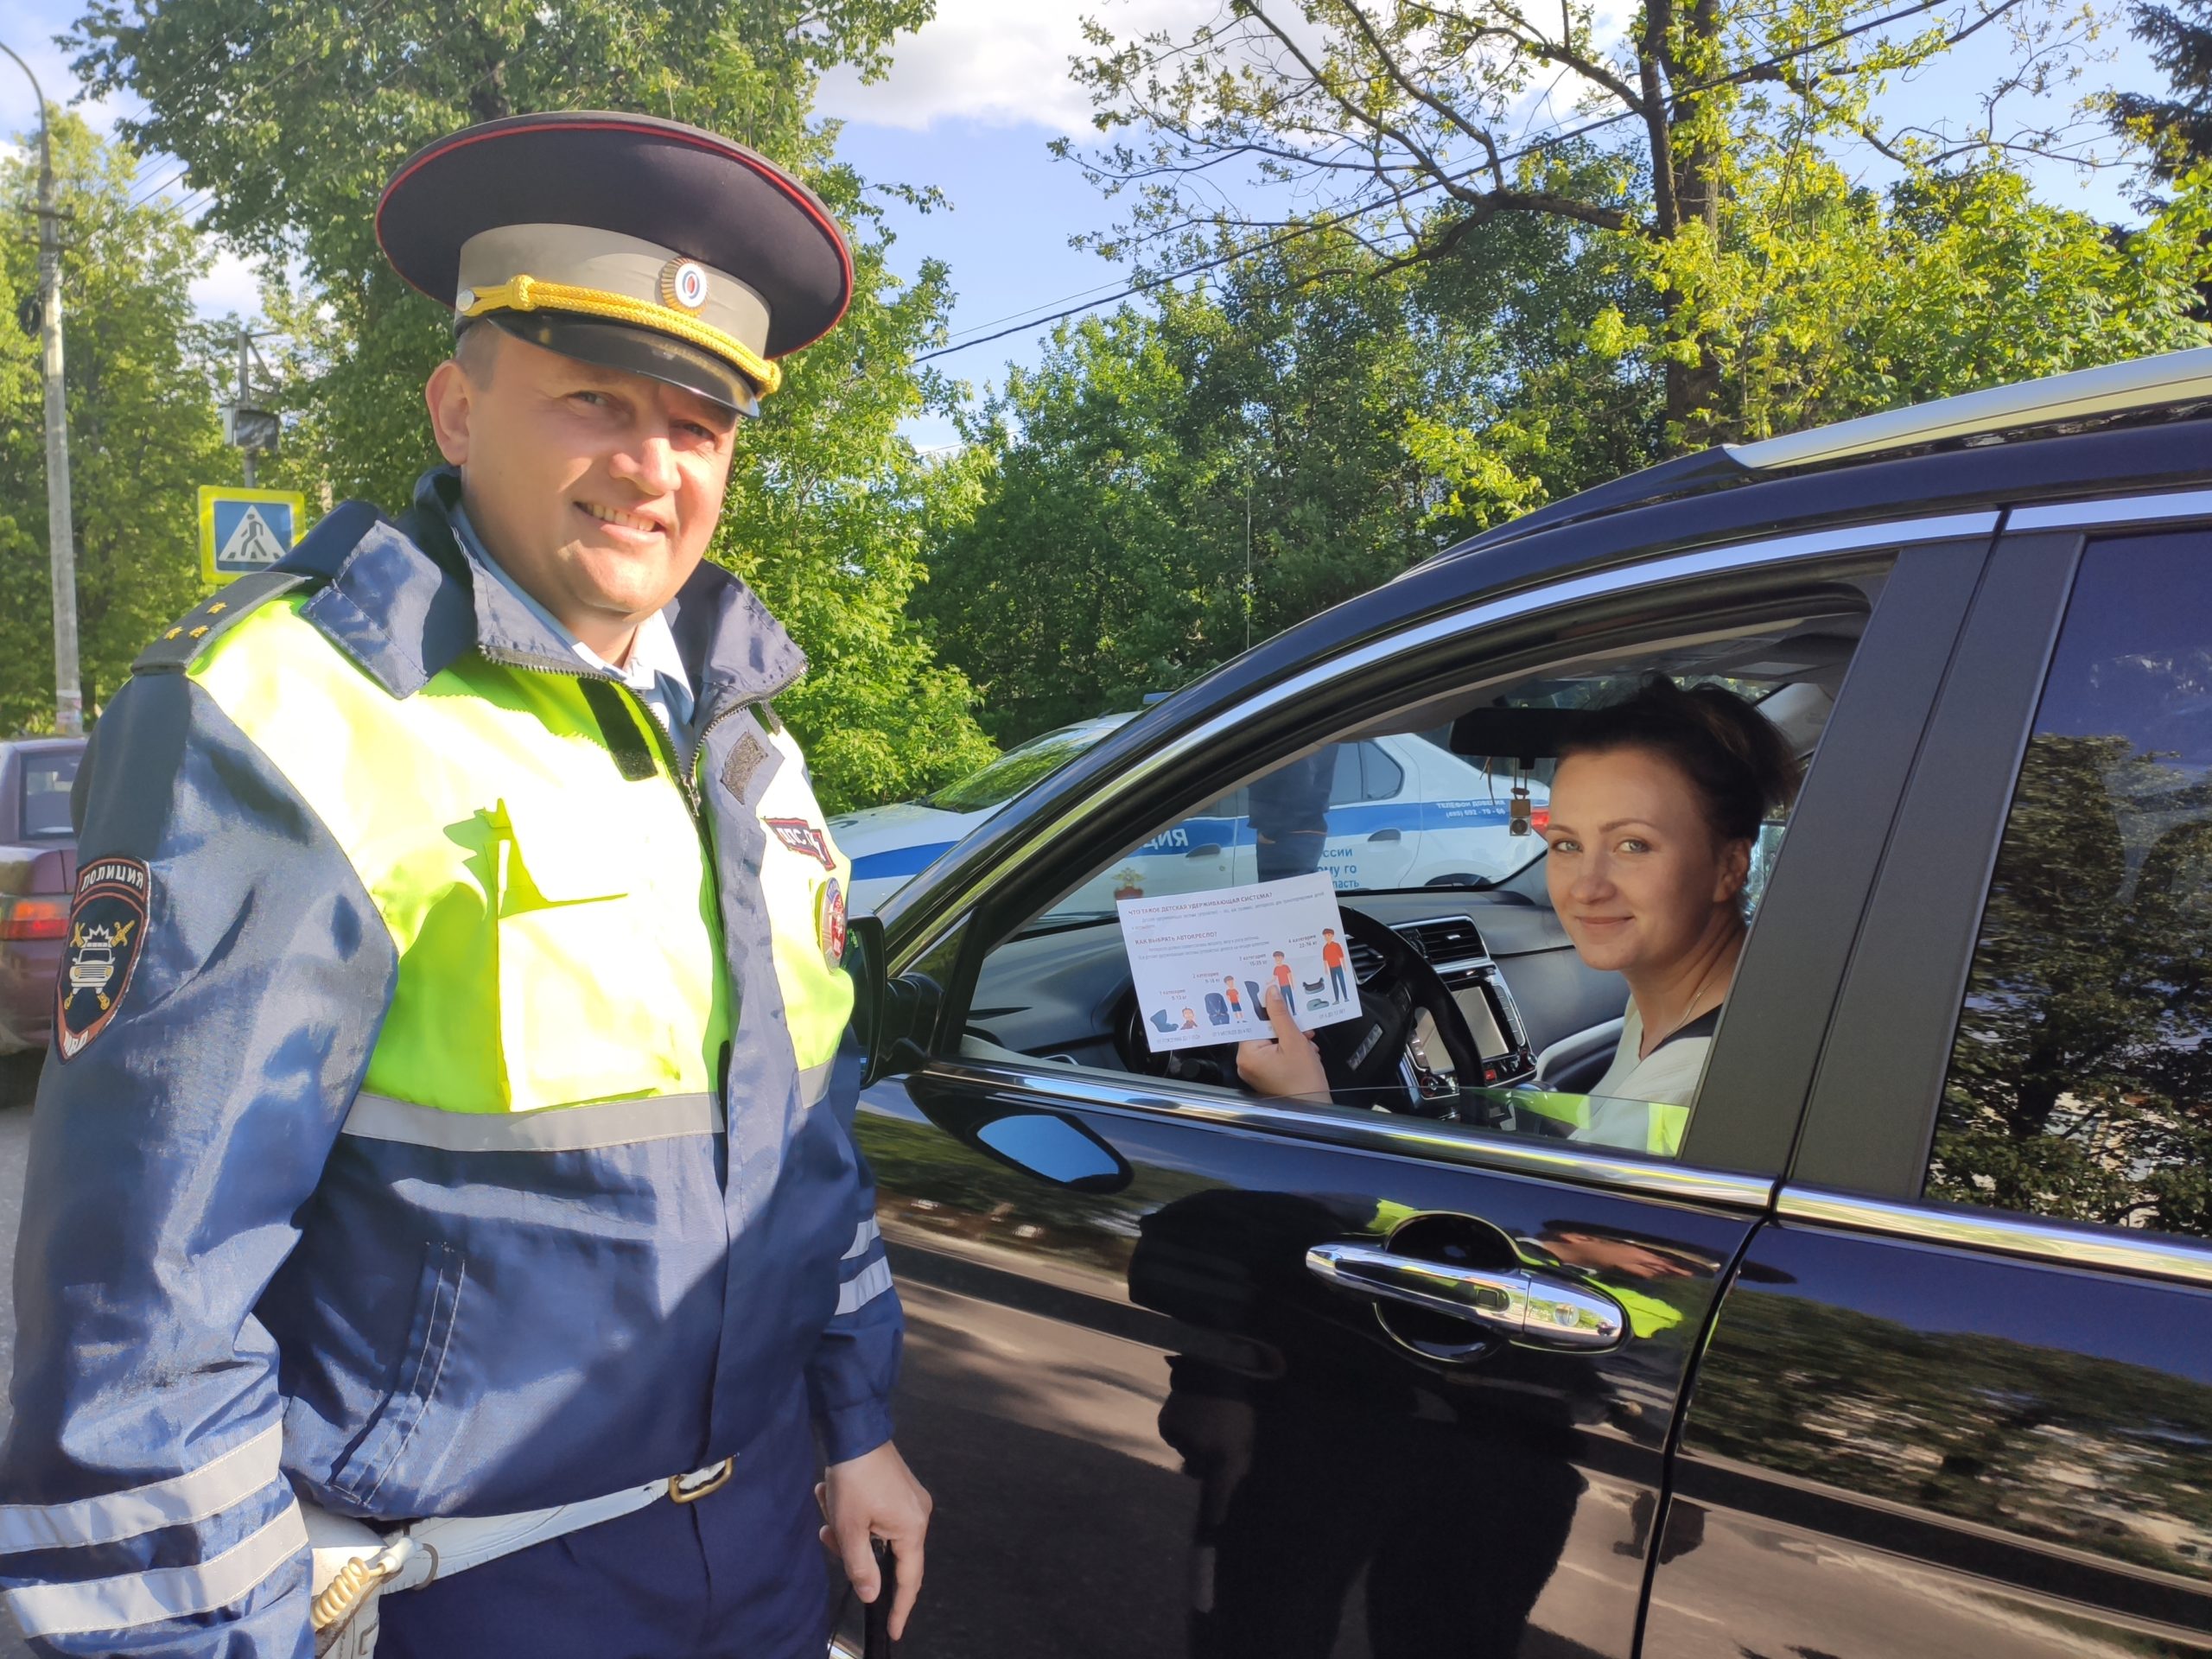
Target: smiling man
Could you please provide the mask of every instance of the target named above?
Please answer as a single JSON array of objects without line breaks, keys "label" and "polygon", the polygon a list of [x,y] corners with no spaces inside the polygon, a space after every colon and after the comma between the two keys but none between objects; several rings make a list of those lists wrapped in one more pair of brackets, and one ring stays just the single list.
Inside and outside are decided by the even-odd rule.
[{"label": "smiling man", "polygon": [[224,589],[150,645],[98,729],[77,798],[81,866],[72,950],[105,968],[95,996],[66,990],[35,1122],[16,1290],[20,1330],[0,1518],[0,1581],[33,1644],[48,1653],[203,1656],[700,1656],[821,1659],[829,1618],[820,1531],[866,1600],[880,1592],[872,1538],[897,1553],[896,1635],[920,1584],[929,1501],[892,1446],[888,1410],[903,1326],[851,1126],[859,1072],[842,956],[848,874],[772,700],[804,671],[803,657],[745,586],[704,560],[747,420],[781,382],[780,358],[830,328],[850,296],[850,255],[823,206],[780,169],[715,135],[645,117],[574,113],[498,121],[435,143],[404,166],[378,205],[378,233],[397,272],[454,312],[456,347],[426,387],[440,467],[398,521],[346,503],[276,569]]}]

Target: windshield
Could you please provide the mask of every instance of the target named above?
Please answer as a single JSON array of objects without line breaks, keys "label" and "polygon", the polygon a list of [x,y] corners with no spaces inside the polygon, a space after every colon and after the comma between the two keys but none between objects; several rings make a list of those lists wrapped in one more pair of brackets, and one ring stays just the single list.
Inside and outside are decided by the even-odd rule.
[{"label": "windshield", "polygon": [[1013,748],[983,768],[922,798],[925,805],[948,811],[969,812],[995,809],[1094,746],[1122,722],[1119,719],[1085,721],[1042,734]]}]

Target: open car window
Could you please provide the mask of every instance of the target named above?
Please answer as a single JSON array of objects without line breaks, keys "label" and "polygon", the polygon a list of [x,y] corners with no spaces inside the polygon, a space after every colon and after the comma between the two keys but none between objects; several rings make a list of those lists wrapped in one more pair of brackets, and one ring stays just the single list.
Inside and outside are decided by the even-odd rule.
[{"label": "open car window", "polygon": [[[1685,686],[1718,683],[1757,705],[1801,757],[1814,751],[1862,627],[1866,609],[1846,607],[1569,659],[1425,698],[1384,718],[1332,730],[1320,705],[1308,743],[1269,762],[1234,741],[1222,742],[1211,791],[1088,870],[986,950],[964,1025],[971,1058],[1018,1058],[1240,1093],[1236,1045],[1266,1037],[1263,974],[1224,976],[1175,1001],[1168,1037],[1157,1050],[1136,1002],[1116,906],[1125,901],[1228,891],[1293,875],[1325,874],[1346,912],[1351,969],[1363,998],[1395,995],[1377,974],[1391,937],[1406,943],[1442,983],[1453,1042],[1425,1006],[1390,1030],[1383,1049],[1393,1066],[1297,1109],[1416,1111],[1468,1133],[1553,1138],[1645,1156],[1677,1156],[1691,1115],[1710,1030],[1675,1058],[1668,1100],[1630,1099],[1605,1086],[1638,1070],[1619,1052],[1629,993],[1622,978],[1582,962],[1548,901],[1541,842],[1560,731],[1581,712],[1626,696],[1653,673]],[[1754,846],[1749,892],[1755,901],[1787,836],[1777,818]],[[1327,984],[1293,984],[1302,1007],[1335,1000]]]}]

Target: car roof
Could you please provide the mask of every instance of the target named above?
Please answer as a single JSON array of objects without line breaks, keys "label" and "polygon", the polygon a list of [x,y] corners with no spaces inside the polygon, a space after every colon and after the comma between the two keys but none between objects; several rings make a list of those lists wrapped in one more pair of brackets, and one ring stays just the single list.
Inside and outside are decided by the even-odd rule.
[{"label": "car roof", "polygon": [[1880,412],[1740,446],[1725,445],[1674,458],[1549,505],[1447,549],[1435,557],[1443,561],[1476,553],[1548,530],[1667,500],[1707,495],[1751,482],[1915,455],[1931,455],[2003,445],[2037,436],[2052,437],[2212,417],[2212,347],[2202,347],[2077,371]]}]

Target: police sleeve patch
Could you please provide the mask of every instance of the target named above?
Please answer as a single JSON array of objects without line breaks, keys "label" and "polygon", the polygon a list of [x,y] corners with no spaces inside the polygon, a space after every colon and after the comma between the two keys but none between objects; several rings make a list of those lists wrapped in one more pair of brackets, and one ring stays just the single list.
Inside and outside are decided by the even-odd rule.
[{"label": "police sleeve patch", "polygon": [[111,856],[95,860],[80,868],[72,908],[63,967],[57,983],[56,1042],[60,1058],[65,1062],[83,1050],[104,1029],[120,1004],[142,950],[152,885],[148,865],[134,858]]}]

